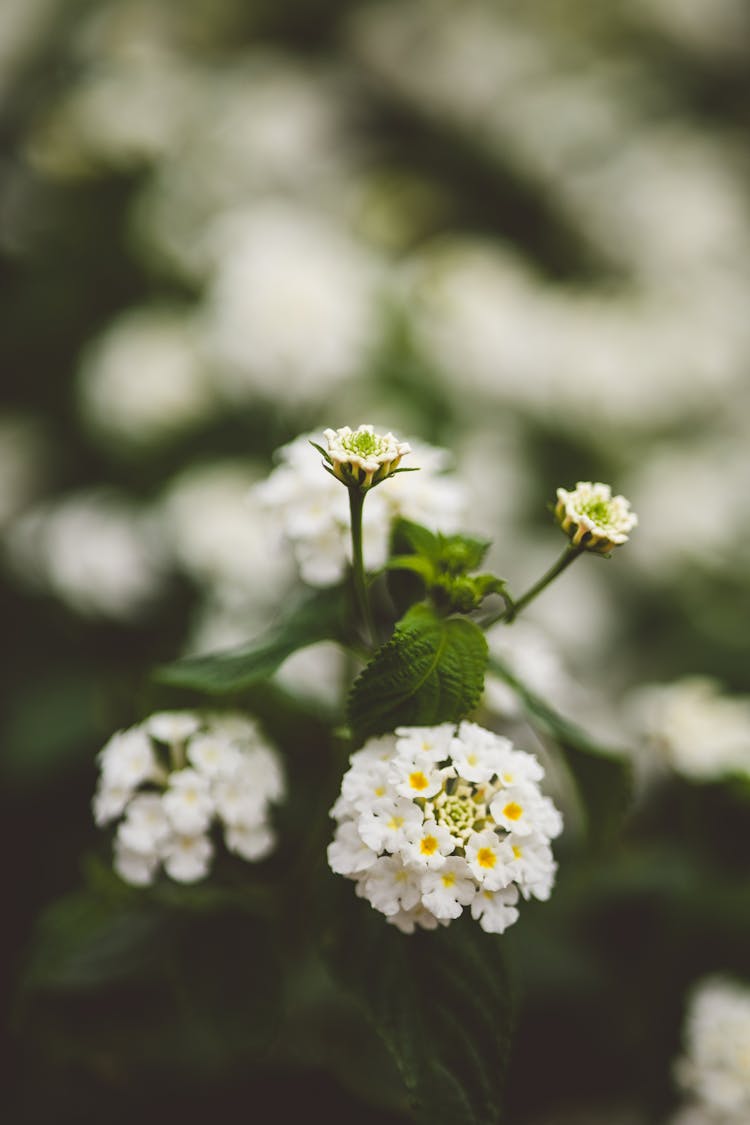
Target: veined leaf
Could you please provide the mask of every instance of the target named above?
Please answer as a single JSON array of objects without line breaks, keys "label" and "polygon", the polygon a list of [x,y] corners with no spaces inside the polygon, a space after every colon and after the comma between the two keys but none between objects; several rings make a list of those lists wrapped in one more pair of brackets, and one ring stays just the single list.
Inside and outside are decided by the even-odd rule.
[{"label": "veined leaf", "polygon": [[433,932],[404,936],[385,924],[384,919],[358,902],[350,924],[340,926],[332,959],[332,970],[358,1002],[391,1053],[410,1096],[412,1109],[418,1121],[436,1125],[498,1125],[502,1120],[502,1092],[513,1017],[512,997],[501,942],[467,919]]},{"label": "veined leaf", "polygon": [[458,721],[477,705],[482,693],[488,653],[486,640],[478,626],[463,617],[440,617],[435,610],[423,603],[412,607],[396,626],[392,637],[376,654],[355,682],[349,701],[349,719],[355,739],[360,742],[373,735],[390,731],[401,725],[432,725],[446,721]]},{"label": "veined leaf", "polygon": [[347,632],[347,603],[345,591],[340,587],[319,591],[310,597],[267,633],[255,642],[202,656],[188,657],[156,669],[154,676],[157,682],[218,695],[242,690],[271,676],[292,653],[311,644],[326,640],[344,640]]},{"label": "veined leaf", "polygon": [[628,759],[621,754],[600,746],[581,728],[557,712],[522,684],[496,656],[489,656],[489,670],[509,685],[519,698],[531,723],[553,739],[561,749],[567,766],[578,789],[590,842],[600,847],[618,833],[627,812],[632,794],[632,768]]}]

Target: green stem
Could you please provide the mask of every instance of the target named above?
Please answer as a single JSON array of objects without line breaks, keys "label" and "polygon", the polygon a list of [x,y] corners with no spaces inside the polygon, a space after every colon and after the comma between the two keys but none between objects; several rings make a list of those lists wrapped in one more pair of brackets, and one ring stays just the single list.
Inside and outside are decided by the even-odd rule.
[{"label": "green stem", "polygon": [[569,544],[554,565],[527,591],[517,600],[513,601],[506,609],[482,622],[483,628],[487,628],[500,621],[504,621],[509,624],[513,622],[521,611],[533,600],[578,557],[585,552],[585,548]]},{"label": "green stem", "polygon": [[352,549],[352,577],[355,601],[360,622],[370,643],[375,644],[375,632],[369,599],[364,567],[362,541],[362,514],[366,492],[357,487],[349,487]]}]

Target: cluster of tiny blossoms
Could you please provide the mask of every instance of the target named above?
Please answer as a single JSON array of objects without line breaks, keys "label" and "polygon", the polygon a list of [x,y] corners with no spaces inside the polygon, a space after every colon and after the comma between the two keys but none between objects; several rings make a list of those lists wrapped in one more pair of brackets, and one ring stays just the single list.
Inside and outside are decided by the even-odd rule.
[{"label": "cluster of tiny blossoms", "polygon": [[202,713],[185,711],[156,713],[141,724],[116,733],[99,753],[100,777],[93,803],[95,822],[101,826],[119,819],[115,840],[115,870],[128,883],[143,886],[153,882],[161,866],[172,879],[186,883],[195,882],[207,875],[215,849],[210,830],[217,824],[222,830],[226,848],[247,860],[259,860],[268,854],[275,842],[269,822],[269,805],[283,796],[284,782],[277,754],[263,739],[253,721],[239,713]]},{"label": "cluster of tiny blossoms", "polygon": [[685,1027],[685,1054],[675,1064],[675,1076],[679,1084],[691,1097],[691,1109],[702,1112],[701,1119],[714,1125],[745,1125],[750,1119],[750,988],[730,980],[712,977],[699,981],[690,998]]},{"label": "cluster of tiny blossoms", "polygon": [[339,823],[327,855],[332,871],[357,881],[357,892],[403,932],[412,934],[416,926],[431,929],[458,917],[466,906],[485,931],[500,934],[517,920],[519,894],[544,900],[550,896],[556,869],[549,842],[563,830],[561,814],[538,787],[544,772],[535,756],[515,749],[510,741],[466,720],[457,727],[450,722],[434,727],[400,727],[394,734],[372,739],[352,755],[331,815]]}]

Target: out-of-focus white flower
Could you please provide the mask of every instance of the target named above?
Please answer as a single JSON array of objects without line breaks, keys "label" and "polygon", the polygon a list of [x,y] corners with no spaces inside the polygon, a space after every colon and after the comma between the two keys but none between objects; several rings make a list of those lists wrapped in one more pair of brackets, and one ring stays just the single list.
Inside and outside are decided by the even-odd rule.
[{"label": "out-of-focus white flower", "polygon": [[136,727],[128,730],[119,732],[112,736],[98,756],[103,782],[108,786],[122,787],[133,790],[144,781],[159,779],[162,773],[150,739],[143,729]]},{"label": "out-of-focus white flower", "polygon": [[154,881],[161,866],[172,879],[191,883],[207,875],[215,848],[211,837],[215,826],[222,831],[227,849],[252,862],[268,855],[275,845],[275,835],[269,820],[271,804],[284,796],[284,779],[276,752],[266,742],[254,721],[241,713],[197,712],[162,712],[112,737],[99,756],[101,774],[93,802],[95,820],[100,826],[121,816],[115,838],[115,869],[126,882],[144,886]]},{"label": "out-of-focus white flower", "polygon": [[444,376],[446,385],[456,391],[457,409],[475,400],[465,392],[470,388],[486,397],[532,403],[546,395],[551,374],[549,345],[540,324],[543,318],[543,290],[527,266],[507,248],[489,243],[443,242],[422,252],[419,260],[409,266],[405,280],[406,304],[416,345],[432,368]]},{"label": "out-of-focus white flower", "polygon": [[149,735],[168,745],[173,745],[182,743],[199,729],[201,722],[199,714],[186,711],[157,712],[147,719],[144,725]]},{"label": "out-of-focus white flower", "polygon": [[358,892],[404,933],[449,922],[469,906],[485,931],[500,933],[517,919],[517,896],[549,898],[556,868],[548,842],[562,830],[561,817],[548,798],[542,796],[537,784],[544,771],[533,756],[514,749],[509,741],[469,722],[428,728],[398,728],[394,735],[371,740],[351,757],[349,769],[342,780],[341,795],[330,813],[338,824],[327,854],[331,869],[356,881]]},{"label": "out-of-focus white flower", "polygon": [[209,286],[204,313],[206,348],[215,362],[222,387],[232,400],[245,402],[260,398],[293,403],[321,401],[338,385],[363,373],[379,345],[383,328],[378,291],[378,265],[369,251],[323,216],[289,206],[267,203],[250,211],[223,217],[214,234],[216,268]]},{"label": "out-of-focus white flower", "polygon": [[680,48],[686,47],[699,55],[724,57],[743,53],[750,36],[750,21],[747,8],[742,0],[718,0],[710,5],[705,5],[699,0],[637,0],[628,15],[650,28],[655,28],[676,42]]},{"label": "out-of-focus white flower", "polygon": [[79,383],[80,408],[85,420],[102,438],[141,451],[190,430],[216,412],[216,395],[201,350],[198,326],[191,317],[174,309],[148,307],[129,311],[114,321],[96,341],[87,348],[81,364]]},{"label": "out-of-focus white flower", "polygon": [[750,988],[733,981],[717,978],[707,978],[697,983],[690,997],[684,1031],[685,1054],[675,1064],[675,1076],[680,1087],[688,1093],[698,1111],[704,1111],[712,1125],[743,1125],[750,1117]]},{"label": "out-of-focus white flower", "polygon": [[172,828],[163,801],[157,793],[142,793],[129,800],[126,817],[121,821],[117,833],[117,843],[125,850],[145,856],[156,855],[172,834]]},{"label": "out-of-focus white flower", "polygon": [[[500,623],[488,629],[486,636],[491,651],[524,686],[559,709],[569,712],[581,698],[581,690],[566,670],[557,649],[545,631],[524,619],[513,623],[512,628]],[[503,680],[488,674],[485,684],[484,704],[490,710],[507,718],[522,717],[523,708],[516,694]]]},{"label": "out-of-focus white flower", "polygon": [[[320,469],[319,456],[310,445],[319,435],[311,434],[299,437],[277,452],[278,465],[266,480],[254,488],[253,493],[269,511],[274,513],[291,545],[303,579],[311,585],[322,586],[334,584],[342,578],[351,555],[348,496],[333,477]],[[457,530],[466,504],[465,492],[456,478],[443,474],[448,467],[445,451],[410,440],[414,463],[420,465],[419,472],[398,474],[388,481],[388,487],[376,489],[368,497],[363,510],[363,543],[366,568],[376,569],[386,562],[391,524],[396,517],[403,517],[446,532]]]},{"label": "out-of-focus white flower", "polygon": [[225,57],[215,68],[206,67],[193,77],[193,95],[177,143],[170,148],[136,203],[136,230],[144,251],[190,279],[203,277],[211,268],[211,238],[206,236],[217,216],[271,195],[318,202],[325,209],[333,199],[340,213],[342,196],[349,189],[358,157],[347,121],[358,94],[350,76],[266,49],[257,49],[237,56],[236,64],[228,66]]},{"label": "out-of-focus white flower", "polygon": [[643,464],[636,466],[627,479],[628,493],[636,497],[640,516],[649,533],[633,540],[631,561],[652,578],[673,584],[676,568],[701,567],[710,570],[717,565],[731,567],[734,559],[741,568],[747,563],[744,553],[745,529],[750,519],[750,498],[745,482],[750,471],[750,459],[746,432],[739,432],[682,444],[667,444],[657,447]]},{"label": "out-of-focus white flower", "polygon": [[186,768],[172,773],[169,778],[169,786],[162,799],[164,809],[171,825],[176,832],[184,836],[202,834],[208,827],[214,812],[214,803],[207,778],[192,769]]},{"label": "out-of-focus white flower", "polygon": [[695,781],[714,781],[733,775],[750,776],[750,698],[725,696],[719,683],[709,677],[683,678],[670,684],[650,684],[635,689],[626,700],[625,715],[635,738],[644,740],[635,757],[647,772],[657,772],[666,766]]},{"label": "out-of-focus white flower", "polygon": [[121,51],[117,56],[98,60],[37,127],[31,139],[30,158],[46,175],[70,176],[87,172],[102,165],[125,169],[162,157],[178,143],[185,124],[195,107],[195,87],[201,77],[185,60],[166,50],[139,48]]},{"label": "out-of-focus white flower", "polygon": [[629,502],[622,496],[612,496],[610,485],[600,483],[578,482],[573,492],[558,487],[555,517],[560,527],[569,537],[573,546],[600,553],[606,553],[627,541],[629,532],[637,525],[638,519],[635,513],[631,511]]},{"label": "out-of-focus white flower", "polygon": [[208,873],[214,849],[211,840],[205,834],[191,835],[180,834],[170,838],[164,847],[163,856],[164,868],[167,874],[176,881],[188,883],[197,881],[205,877]]},{"label": "out-of-focus white flower", "polygon": [[159,502],[158,511],[166,547],[172,551],[178,564],[218,604],[252,619],[274,610],[292,579],[291,561],[284,554],[280,521],[258,500],[254,488],[258,475],[251,465],[240,461],[220,461],[190,466],[172,479]]},{"label": "out-of-focus white flower", "polygon": [[135,886],[146,886],[152,883],[160,863],[160,857],[157,851],[146,853],[132,851],[120,843],[118,838],[115,843],[114,869],[123,880]]},{"label": "out-of-focus white flower", "polygon": [[165,559],[150,516],[116,493],[101,490],[64,496],[60,501],[41,504],[25,512],[8,530],[7,549],[11,569],[24,583],[49,592],[81,614],[108,617],[125,621],[138,618],[150,607],[163,587]]}]

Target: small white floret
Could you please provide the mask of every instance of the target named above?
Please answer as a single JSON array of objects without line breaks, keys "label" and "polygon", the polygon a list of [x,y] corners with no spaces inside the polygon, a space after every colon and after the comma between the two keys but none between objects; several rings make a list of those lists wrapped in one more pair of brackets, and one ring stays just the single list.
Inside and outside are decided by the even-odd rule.
[{"label": "small white floret", "polygon": [[515,906],[519,897],[517,888],[513,885],[493,891],[484,886],[472,901],[471,906],[472,917],[480,922],[481,927],[485,932],[501,934],[518,919],[518,911]]},{"label": "small white floret", "polygon": [[156,713],[148,718],[144,725],[149,734],[158,740],[169,745],[182,743],[197,731],[200,726],[200,721],[197,715],[191,712],[179,711]]},{"label": "small white floret", "polygon": [[130,851],[145,855],[157,854],[172,833],[172,827],[167,817],[161,796],[156,794],[139,794],[133,798],[128,807],[126,816],[120,824],[117,833],[117,841]]},{"label": "small white floret", "polygon": [[202,834],[194,835],[180,834],[170,840],[164,850],[164,866],[168,875],[177,881],[188,883],[198,881],[207,875],[213,853],[213,845],[207,836]]},{"label": "small white floret", "polygon": [[214,812],[214,805],[207,780],[194,770],[185,769],[170,775],[169,787],[163,798],[164,809],[175,831],[185,836],[196,836],[207,829]]},{"label": "small white floret", "polygon": [[455,919],[462,913],[463,907],[471,903],[477,892],[477,886],[466,861],[457,857],[449,857],[438,871],[425,871],[422,884],[423,888],[422,904],[439,919]]}]

